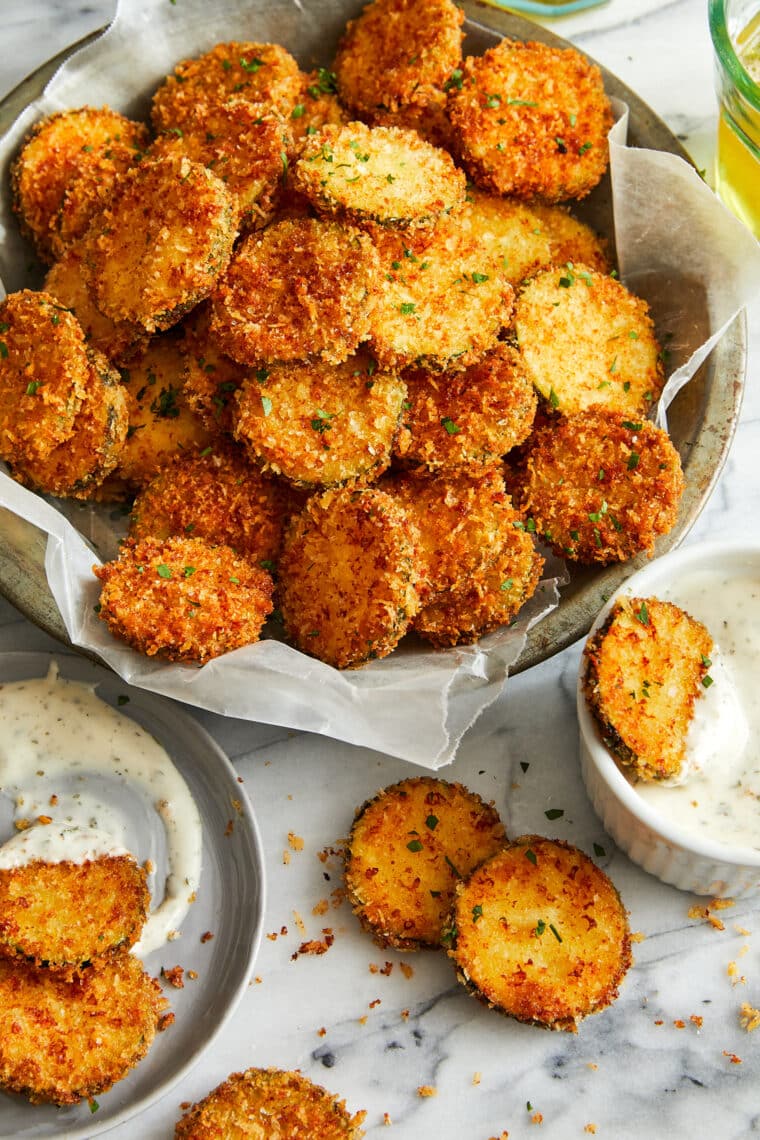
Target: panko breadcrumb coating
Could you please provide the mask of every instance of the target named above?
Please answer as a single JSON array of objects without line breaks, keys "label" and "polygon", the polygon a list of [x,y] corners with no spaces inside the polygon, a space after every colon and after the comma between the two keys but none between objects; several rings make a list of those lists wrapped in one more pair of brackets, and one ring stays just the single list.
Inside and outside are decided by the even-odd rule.
[{"label": "panko breadcrumb coating", "polygon": [[484,247],[501,256],[502,266],[510,283],[517,288],[534,271],[554,260],[551,240],[546,228],[539,219],[532,206],[515,199],[506,198],[474,188],[468,188],[468,208],[461,219],[462,223],[468,225],[473,235]]},{"label": "panko breadcrumb coating", "polygon": [[347,1110],[344,1102],[299,1073],[272,1069],[249,1069],[244,1072],[234,1073],[200,1102],[190,1107],[175,1126],[175,1140],[211,1140],[215,1138],[247,1137],[251,1140],[358,1140],[365,1134],[360,1126],[366,1117],[364,1110],[352,1115]]},{"label": "panko breadcrumb coating", "polygon": [[504,39],[481,56],[465,58],[457,84],[449,86],[449,110],[455,147],[473,180],[481,187],[529,201],[559,202],[583,197],[601,180],[608,163],[607,134],[612,125],[612,114],[599,69],[573,48],[562,49],[538,43]]},{"label": "panko breadcrumb coating", "polygon": [[[118,189],[119,181],[125,172],[142,160],[144,150],[138,150],[133,146],[112,143],[106,150],[76,172],[67,185],[60,207],[51,227],[51,247],[54,258],[58,259],[74,244],[86,234],[96,218],[108,204]],[[147,146],[148,136],[146,129],[143,146]]]},{"label": "panko breadcrumb coating", "polygon": [[346,359],[368,335],[370,310],[379,285],[379,261],[370,239],[358,230],[317,218],[285,219],[245,238],[238,248],[227,271],[212,297],[212,332],[221,350],[238,362],[253,366],[318,357],[337,365]]},{"label": "panko breadcrumb coating", "polygon": [[704,682],[714,648],[712,638],[705,626],[676,605],[653,598],[620,598],[602,627],[588,640],[585,648],[586,666],[583,689],[605,743],[639,779],[677,781],[685,764],[687,735],[697,701],[705,691]]},{"label": "panko breadcrumb coating", "polygon": [[366,6],[358,18],[348,22],[335,57],[334,66],[341,99],[360,116],[371,115],[379,109],[393,112],[405,105],[425,106],[444,85],[461,60],[463,11],[449,0],[376,0]]},{"label": "panko breadcrumb coating", "polygon": [[417,132],[423,140],[435,147],[451,151],[451,127],[447,112],[447,97],[444,91],[431,93],[429,102],[424,105],[410,104],[399,107],[396,111],[378,110],[366,117],[370,125],[375,126],[396,127]]},{"label": "panko breadcrumb coating", "polygon": [[470,876],[459,883],[450,922],[443,935],[461,982],[485,1004],[521,1021],[551,1029],[575,1032],[579,1020],[608,1006],[617,996],[619,987],[631,963],[631,944],[626,911],[612,881],[583,852],[561,841],[532,835],[519,838],[480,865]]},{"label": "panko breadcrumb coating", "polygon": [[550,268],[536,274],[519,293],[515,305],[514,328],[526,372],[542,396],[559,412],[570,415],[593,406],[623,412],[631,416],[645,415],[658,399],[664,384],[662,354],[646,302],[629,291],[621,282],[581,264],[570,263],[561,268]]},{"label": "panko breadcrumb coating", "polygon": [[388,655],[402,637],[419,605],[417,586],[420,577],[415,546],[415,527],[399,503],[382,491],[372,488],[331,490],[311,497],[300,515],[294,517],[287,531],[279,564],[279,600],[287,635],[298,649],[338,668],[356,667],[369,660]]},{"label": "panko breadcrumb coating", "polygon": [[623,561],[645,551],[651,555],[657,536],[668,532],[674,525],[684,482],[679,456],[666,432],[645,420],[630,420],[620,413],[591,409],[537,430],[528,443],[526,465],[513,486],[519,508],[532,517],[536,530],[552,547],[555,553],[583,563],[605,563]]},{"label": "panko breadcrumb coating", "polygon": [[156,1032],[160,1015],[167,1004],[156,981],[144,973],[138,960],[129,954],[121,954],[95,969],[87,969],[71,982],[28,965],[0,959],[0,1088],[27,1096],[32,1103],[74,1104],[104,1092],[125,1076],[147,1054]]},{"label": "panko breadcrumb coating", "polygon": [[532,203],[531,208],[550,244],[552,263],[565,266],[568,262],[584,265],[601,273],[608,273],[613,269],[613,265],[607,241],[588,225],[575,217],[567,206]]},{"label": "panko breadcrumb coating", "polygon": [[306,140],[328,125],[341,126],[350,121],[351,117],[338,99],[334,74],[325,68],[320,68],[302,75],[302,88],[298,101],[291,111],[287,124],[298,154],[302,150]]},{"label": "panko breadcrumb coating", "polygon": [[182,348],[184,367],[182,392],[185,404],[198,416],[212,433],[233,433],[234,394],[240,387],[250,371],[248,367],[238,364],[222,352],[210,329],[211,314],[210,302],[204,302],[193,310],[180,327],[183,337]]},{"label": "panko breadcrumb coating", "polygon": [[127,538],[117,560],[92,567],[96,577],[102,582],[99,615],[114,635],[149,656],[159,655],[171,661],[203,662],[258,640],[263,625],[272,608],[273,581],[268,573],[235,554],[228,546],[212,546],[203,539],[175,537],[163,540],[148,537],[138,542]]},{"label": "panko breadcrumb coating", "polygon": [[71,976],[73,972],[95,962],[111,959],[120,951],[129,949],[138,939],[148,913],[149,899],[145,872],[131,855],[107,856],[81,863],[65,862],[50,863],[37,859],[15,868],[0,869],[0,957],[26,961]]},{"label": "panko breadcrumb coating", "polygon": [[361,352],[337,367],[323,362],[290,364],[256,371],[247,378],[235,396],[237,402],[234,435],[265,470],[283,476],[296,486],[313,487],[338,485],[358,478],[375,479],[388,467],[406,396],[406,385],[392,373],[377,370],[375,359]]},{"label": "panko breadcrumb coating", "polygon": [[458,878],[469,874],[474,867],[500,849],[506,841],[504,827],[495,808],[460,784],[428,777],[413,777],[386,788],[358,809],[346,846],[345,879],[348,899],[363,928],[372,935],[378,945],[413,950],[440,946],[441,932],[452,904]]}]

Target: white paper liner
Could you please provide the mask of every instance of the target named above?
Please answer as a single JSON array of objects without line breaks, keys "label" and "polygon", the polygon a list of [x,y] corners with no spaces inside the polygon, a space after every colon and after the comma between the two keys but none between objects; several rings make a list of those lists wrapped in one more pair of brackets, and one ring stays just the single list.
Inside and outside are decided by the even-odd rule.
[{"label": "white paper liner", "polygon": [[[107,510],[64,506],[75,527],[54,506],[17,484],[0,470],[0,504],[47,532],[46,573],[72,643],[97,653],[127,682],[226,715],[316,732],[387,753],[434,770],[452,760],[464,733],[500,693],[523,646],[528,628],[558,603],[557,578],[545,580],[514,626],[491,634],[476,645],[438,652],[407,639],[391,656],[356,671],[338,671],[276,640],[265,640],[198,667],[165,663],[144,657],[113,639],[94,612],[100,588],[91,571],[95,556],[83,533],[109,558],[120,527],[111,524]],[[626,109],[618,103],[610,143],[617,252],[624,280],[651,302],[660,329],[668,329],[675,368],[663,397],[663,409],[697,368],[730,322],[760,288],[760,251],[748,231],[726,211],[689,165],[672,155],[625,147]],[[306,69],[330,62],[340,29],[363,5],[351,1],[279,0],[275,3],[189,0],[173,5],[142,0],[121,0],[115,21],[107,33],[69,59],[49,84],[43,97],[28,108],[0,144],[0,168],[5,169],[31,124],[45,113],[73,106],[106,104],[134,117],[146,118],[150,94],[178,61],[228,39],[283,43]],[[8,291],[40,284],[31,278],[27,251],[11,213],[6,179],[0,206],[0,273]],[[681,304],[683,280],[697,282],[709,314],[710,340],[696,339],[690,306]]]}]

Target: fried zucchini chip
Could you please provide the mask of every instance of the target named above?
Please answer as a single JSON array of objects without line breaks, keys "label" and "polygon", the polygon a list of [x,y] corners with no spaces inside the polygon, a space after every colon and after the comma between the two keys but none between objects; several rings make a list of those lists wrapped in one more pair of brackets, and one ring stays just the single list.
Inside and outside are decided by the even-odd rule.
[{"label": "fried zucchini chip", "polygon": [[466,180],[447,152],[432,146],[413,131],[397,127],[370,127],[359,121],[342,126],[327,126],[307,141],[292,174],[295,187],[307,196],[319,212],[360,223],[369,222],[396,227],[424,227],[462,204],[465,198]]},{"label": "fried zucchini chip", "polygon": [[342,105],[336,94],[336,83],[334,74],[325,68],[319,68],[311,72],[302,75],[302,90],[298,101],[291,112],[288,121],[288,128],[295,143],[296,151],[300,154],[307,139],[320,131],[327,125],[340,127],[348,123],[352,118]]},{"label": "fried zucchini chip", "polygon": [[280,45],[250,42],[229,42],[219,44],[200,57],[181,61],[154,94],[151,112],[152,122],[157,133],[175,128],[182,129],[198,110],[215,103],[224,103],[231,99],[243,99],[252,103],[267,103],[287,119],[297,102],[301,89],[301,72],[295,59]]},{"label": "fried zucchini chip", "polygon": [[644,414],[655,404],[664,384],[662,354],[646,302],[632,294],[620,281],[582,265],[571,263],[562,268],[549,268],[535,275],[516,297],[514,329],[525,368],[536,388],[555,410],[570,415],[596,406],[633,416]]},{"label": "fried zucchini chip", "polygon": [[122,949],[129,949],[138,939],[148,913],[149,899],[145,872],[131,855],[103,857],[83,863],[64,862],[50,863],[38,859],[15,868],[0,869],[0,957],[22,960],[70,975],[88,965],[112,958]]},{"label": "fried zucchini chip", "polygon": [[272,580],[268,573],[235,554],[228,546],[212,546],[203,539],[175,537],[163,540],[148,537],[138,542],[127,538],[118,559],[92,568],[102,584],[99,615],[113,635],[149,656],[159,655],[171,661],[203,662],[259,639],[260,631],[271,610]]},{"label": "fried zucchini chip", "polygon": [[457,83],[449,86],[449,110],[455,147],[475,183],[486,189],[530,201],[558,202],[582,198],[601,180],[608,163],[607,133],[612,125],[612,114],[599,69],[573,48],[562,49],[538,43],[505,39],[482,55],[465,59]]},{"label": "fried zucchini chip", "polygon": [[584,680],[585,695],[606,744],[641,780],[664,780],[677,783],[686,759],[686,741],[696,702],[705,690],[705,681],[714,647],[707,628],[679,607],[656,598],[624,598],[617,602],[604,625],[590,638],[584,650],[587,664]]},{"label": "fried zucchini chip", "polygon": [[189,409],[184,398],[186,361],[181,351],[181,343],[175,335],[153,338],[141,356],[122,372],[127,397],[129,424],[126,443],[118,465],[118,475],[132,487],[144,486],[167,458],[180,452],[200,451],[211,444],[218,432],[208,428],[204,422]]},{"label": "fried zucchini chip", "polygon": [[533,207],[514,199],[509,199],[469,187],[468,192],[469,207],[463,219],[470,227],[480,244],[501,256],[503,268],[511,284],[516,287],[527,277],[538,269],[554,260],[552,242],[547,228],[539,219]]},{"label": "fried zucchini chip", "polygon": [[617,996],[619,987],[631,963],[631,948],[626,911],[612,882],[584,853],[566,843],[537,836],[523,836],[484,862],[464,881],[459,884],[450,923],[443,935],[460,981],[485,1004],[521,1021],[556,1030],[576,1031],[579,1020],[608,1006]]},{"label": "fried zucchini chip", "polygon": [[373,481],[390,463],[392,446],[399,426],[406,393],[405,383],[389,372],[377,371],[375,359],[362,352],[336,367],[322,362],[282,365],[250,374],[236,394],[235,435],[265,470],[283,476],[295,485],[306,487],[334,486],[361,478]]},{"label": "fried zucchini chip", "polygon": [[433,370],[463,369],[476,362],[490,349],[495,347],[500,331],[510,323],[514,294],[499,251],[484,244],[479,235],[468,226],[466,210],[454,217],[443,218],[434,228],[401,234],[374,228],[373,237],[380,256],[383,273],[379,298],[371,315],[371,342],[381,365],[390,369],[418,366]]},{"label": "fried zucchini chip", "polygon": [[205,167],[182,156],[145,161],[128,171],[120,181],[118,194],[110,206],[99,214],[87,236],[87,264],[90,284],[97,309],[115,321],[127,320],[137,323],[150,333],[169,328],[212,291],[217,279],[230,260],[235,232],[235,211],[233,199],[224,184]]},{"label": "fried zucchini chip", "polygon": [[250,371],[247,367],[238,364],[222,352],[210,329],[211,315],[210,302],[204,302],[195,309],[181,325],[183,337],[182,349],[184,358],[183,400],[189,409],[201,419],[210,432],[231,434],[233,430],[234,394],[240,387]]},{"label": "fried zucchini chip", "polygon": [[75,419],[86,396],[91,373],[91,365],[82,329],[75,317],[49,293],[23,290],[9,295],[0,304],[0,457],[11,462],[44,460],[73,434]]},{"label": "fried zucchini chip", "polygon": [[417,586],[419,577],[414,528],[410,518],[395,499],[376,488],[330,490],[310,498],[301,514],[293,518],[287,531],[279,564],[280,606],[287,635],[300,650],[338,668],[357,667],[367,661],[386,656],[397,645],[419,605]]},{"label": "fried zucchini chip", "polygon": [[[124,173],[142,160],[143,151],[120,144],[112,144],[103,154],[97,156],[74,175],[67,185],[60,207],[51,227],[51,250],[56,259],[61,258],[69,248],[85,236],[94,221],[107,205],[117,191],[120,180]],[[144,140],[147,146],[147,129]]]},{"label": "fried zucchini chip", "polygon": [[120,954],[97,969],[86,969],[71,983],[50,972],[24,964],[0,959],[0,1087],[27,1096],[32,1103],[74,1104],[106,1091],[123,1077],[146,1055],[155,1035],[161,1013],[168,1005],[156,981],[144,973],[138,960],[129,954]]},{"label": "fried zucchini chip", "polygon": [[419,464],[431,469],[463,469],[493,464],[513,448],[526,440],[532,428],[537,405],[537,397],[516,350],[506,343],[502,343],[464,371],[437,373],[409,369],[404,375],[408,391],[403,426],[395,448],[396,455],[411,464]]},{"label": "fried zucchini chip", "polygon": [[163,466],[134,500],[129,535],[137,540],[151,536],[161,540],[174,536],[201,538],[228,546],[239,555],[270,569],[278,555],[281,544],[286,500],[280,486],[247,461],[242,451],[222,443],[201,453],[179,454]]},{"label": "fried zucchini chip", "polygon": [[665,432],[646,420],[632,421],[618,413],[591,409],[535,431],[528,444],[526,464],[514,488],[518,507],[533,519],[535,530],[551,545],[555,553],[583,563],[606,563],[627,560],[642,552],[653,553],[656,536],[667,533],[675,523],[684,481],[679,455]]},{"label": "fried zucchini chip", "polygon": [[565,266],[569,262],[586,266],[603,274],[609,274],[613,268],[607,241],[588,225],[574,217],[567,206],[533,203],[530,208],[533,213],[538,219],[543,232],[549,240],[551,252],[550,260],[555,264]]},{"label": "fried zucchini chip", "polygon": [[346,360],[370,332],[369,314],[379,286],[379,261],[370,239],[358,230],[318,218],[285,219],[247,237],[238,248],[212,299],[212,332],[220,348],[235,361],[253,366],[278,362],[284,363],[317,357],[336,365]]},{"label": "fried zucchini chip", "polygon": [[361,1126],[366,1116],[364,1110],[352,1115],[347,1110],[344,1102],[297,1072],[269,1069],[251,1069],[233,1074],[201,1101],[189,1108],[175,1126],[175,1140],[209,1140],[213,1137],[247,1137],[251,1140],[273,1140],[277,1137],[310,1140],[359,1140],[365,1133]]},{"label": "fried zucchini chip", "polygon": [[[51,262],[62,249],[64,238],[56,229],[67,189],[79,174],[91,168],[97,170],[106,182],[113,181],[148,145],[148,131],[144,125],[130,120],[107,107],[99,108],[85,107],[53,113],[36,124],[25,141],[11,168],[13,207],[25,232],[33,241],[42,261]],[[66,223],[66,241],[75,212],[80,220],[88,211],[85,201],[88,197],[95,210],[91,182],[88,193],[80,195],[75,211],[73,198],[69,206],[73,216]],[[94,200],[100,202],[100,195],[95,191]]]},{"label": "fried zucchini chip", "polygon": [[371,115],[379,109],[393,112],[405,105],[425,106],[444,85],[461,60],[464,12],[449,0],[372,0],[357,19],[348,22],[335,58],[334,65],[340,98],[360,116]]},{"label": "fried zucchini chip", "polygon": [[361,924],[379,946],[408,950],[439,947],[444,923],[452,906],[457,881],[501,848],[506,841],[504,827],[495,808],[461,785],[430,777],[409,778],[385,789],[358,809],[346,847],[345,878],[348,899]]}]

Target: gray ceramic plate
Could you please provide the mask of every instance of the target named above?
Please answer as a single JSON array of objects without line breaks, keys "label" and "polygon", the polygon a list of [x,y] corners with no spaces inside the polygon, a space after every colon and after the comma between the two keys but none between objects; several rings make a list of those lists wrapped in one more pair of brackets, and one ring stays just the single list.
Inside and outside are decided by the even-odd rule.
[{"label": "gray ceramic plate", "polygon": [[[192,1067],[220,1033],[247,988],[261,936],[265,900],[262,845],[253,811],[227,757],[197,722],[171,702],[126,685],[112,673],[79,656],[63,653],[55,656],[63,678],[96,685],[99,697],[142,725],[166,749],[188,785],[198,807],[203,825],[203,868],[198,896],[182,926],[181,938],[144,957],[145,969],[154,976],[178,964],[199,974],[182,989],[165,988],[177,1020],[155,1040],[148,1055],[130,1075],[98,1098],[98,1112],[92,1113],[86,1102],[74,1107],[33,1106],[20,1097],[0,1093],[0,1140],[18,1140],[66,1136],[67,1140],[87,1140],[138,1114],[173,1087]],[[11,653],[0,656],[0,683],[46,675],[52,658],[42,653]],[[0,795],[0,843],[10,837],[12,816],[9,802]],[[150,837],[146,833],[138,841],[137,859],[147,858]],[[202,933],[212,931],[214,938],[201,943]],[[234,800],[242,805],[237,812],[231,805]],[[231,816],[235,816],[233,828],[227,832]]]},{"label": "gray ceramic plate", "polygon": [[[728,452],[739,414],[746,364],[746,321],[741,314],[691,382],[681,392],[669,410],[669,429],[682,460],[687,484],[675,528],[656,545],[658,555],[680,544],[708,499]],[[640,558],[629,563],[602,568],[572,568],[559,607],[531,631],[514,673],[535,665],[585,635],[605,599],[647,559]],[[59,640],[69,641],[58,611],[48,589],[44,571],[45,537],[33,527],[0,508],[0,591],[24,614]],[[503,36],[539,40],[560,46],[568,44],[552,33],[521,18],[468,0],[464,0],[467,53],[480,53]],[[602,68],[608,93],[625,101],[630,108],[629,145],[670,152],[689,159],[676,138],[647,105],[613,75]],[[319,24],[319,2],[310,2],[311,29],[318,27],[319,38],[310,46],[322,59],[301,60],[303,64],[330,63],[343,22],[362,8],[361,0],[325,5],[325,21]],[[33,74],[0,104],[0,135],[5,132],[22,109],[41,93],[45,83],[69,52],[63,54]],[[582,216],[604,234],[612,233],[609,186],[605,181],[582,205]],[[696,335],[700,332],[699,298],[694,296]],[[283,40],[298,55],[297,47]],[[336,21],[336,8],[340,8],[340,21]],[[252,0],[253,8],[265,1]]]}]

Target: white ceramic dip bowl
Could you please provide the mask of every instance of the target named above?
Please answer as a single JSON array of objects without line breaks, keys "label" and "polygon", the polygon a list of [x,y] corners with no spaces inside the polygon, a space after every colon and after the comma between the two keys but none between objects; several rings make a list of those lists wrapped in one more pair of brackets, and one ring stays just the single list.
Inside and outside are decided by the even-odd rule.
[{"label": "white ceramic dip bowl", "polygon": [[[677,789],[658,786],[652,795],[627,776],[602,741],[595,718],[589,710],[583,688],[587,657],[582,656],[578,679],[577,697],[582,775],[589,797],[607,832],[627,855],[649,873],[681,889],[715,897],[738,897],[760,888],[760,729],[757,712],[760,688],[760,543],[700,544],[681,548],[662,556],[631,576],[599,613],[589,637],[603,624],[618,597],[656,597],[676,603],[706,625],[718,647],[729,634],[722,621],[732,614],[743,644],[740,652],[749,654],[749,687],[754,689],[755,720],[749,722],[749,740],[743,757],[756,772],[751,780],[732,780],[723,802],[705,786],[691,780]],[[726,823],[734,806],[749,818],[749,826],[756,829],[756,836],[742,833]],[[691,804],[683,795],[686,788],[689,796],[703,796],[693,821],[688,817]],[[671,812],[670,794],[678,791],[681,807]],[[740,657],[730,655],[728,641],[724,647],[729,667],[733,668]],[[707,575],[714,576],[714,591],[709,590]],[[732,590],[739,585],[739,595],[732,601]],[[698,586],[702,591],[702,601],[695,600]],[[734,764],[733,758],[725,756],[726,764]]]}]

